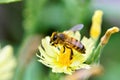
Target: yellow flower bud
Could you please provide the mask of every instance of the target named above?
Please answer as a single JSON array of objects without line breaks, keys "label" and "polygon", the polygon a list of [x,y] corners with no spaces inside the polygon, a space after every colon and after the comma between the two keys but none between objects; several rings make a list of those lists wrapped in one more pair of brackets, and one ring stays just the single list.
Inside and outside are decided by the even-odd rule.
[{"label": "yellow flower bud", "polygon": [[114,27],[109,29],[108,29],[105,34],[101,39],[101,44],[104,45],[107,43],[108,43],[109,39],[111,35],[112,34],[118,32],[119,32],[119,28],[118,27]]},{"label": "yellow flower bud", "polygon": [[103,12],[101,10],[97,10],[97,12],[96,10],[92,18],[92,24],[90,32],[90,35],[93,39],[97,40],[98,39],[101,32],[101,28],[102,18]]}]

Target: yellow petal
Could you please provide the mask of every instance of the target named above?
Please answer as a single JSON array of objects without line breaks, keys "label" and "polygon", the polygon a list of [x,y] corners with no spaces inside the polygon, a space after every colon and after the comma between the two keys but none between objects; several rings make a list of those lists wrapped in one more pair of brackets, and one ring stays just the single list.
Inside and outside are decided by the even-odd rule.
[{"label": "yellow petal", "polygon": [[93,39],[97,40],[98,39],[101,32],[101,28],[102,18],[103,12],[101,10],[97,10],[97,12],[96,10],[92,18],[92,24],[90,32],[90,35]]},{"label": "yellow petal", "polygon": [[86,58],[86,59],[90,56],[92,52],[95,47],[95,42],[92,38],[88,38],[84,36],[82,40],[81,41],[84,46],[85,46],[86,50],[86,54],[84,55]]}]

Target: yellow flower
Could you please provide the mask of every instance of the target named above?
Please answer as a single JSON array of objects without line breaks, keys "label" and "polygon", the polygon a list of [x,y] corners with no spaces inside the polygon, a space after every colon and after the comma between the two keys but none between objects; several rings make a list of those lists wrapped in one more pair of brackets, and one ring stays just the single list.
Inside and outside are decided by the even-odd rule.
[{"label": "yellow flower", "polygon": [[[103,12],[99,10],[97,10],[94,15],[92,19],[92,26],[90,32],[90,38],[85,37],[85,35],[81,40],[81,33],[80,35],[79,31],[74,31],[76,32],[70,31],[65,31],[61,33],[67,34],[70,37],[72,37],[77,40],[81,42],[84,46],[86,50],[84,54],[80,52],[79,52],[72,48],[73,49],[65,47],[65,50],[63,46],[64,45],[59,45],[59,42],[58,45],[56,47],[51,45],[50,42],[50,37],[48,36],[43,39],[42,40],[41,45],[39,47],[40,55],[37,54],[37,55],[40,59],[38,61],[51,68],[52,68],[52,71],[58,73],[62,73],[71,74],[76,70],[83,68],[87,69],[91,68],[92,63],[96,63],[96,61],[98,61],[99,56],[101,48],[101,45],[99,45],[96,47],[97,44],[96,43],[99,37],[101,32],[101,28],[102,16]],[[118,31],[113,31],[113,33],[117,32]]]},{"label": "yellow flower", "polygon": [[[43,63],[45,65],[52,68],[52,71],[55,72],[61,73],[62,72],[69,74],[70,74],[74,71],[81,68],[88,68],[90,67],[86,64],[84,64],[84,63],[86,59],[86,57],[85,57],[88,52],[88,48],[86,51],[86,54],[82,54],[73,49],[73,53],[72,58],[71,60],[71,49],[65,47],[65,52],[62,50],[64,50],[63,46],[59,45],[58,47],[51,46],[50,41],[50,37],[48,36],[44,39],[42,39],[42,43],[41,45],[43,46],[39,46],[39,50],[41,54],[39,55],[41,56],[37,55],[40,59],[39,61]],[[77,31],[75,34],[71,32],[69,33],[76,36],[73,38],[79,38],[80,40],[80,35],[79,37],[80,33],[79,35]],[[89,44],[91,44],[90,40],[89,39],[87,43]],[[90,45],[89,48],[93,47]],[[82,43],[86,46],[84,42]],[[83,39],[86,40],[86,38]]]},{"label": "yellow flower", "polygon": [[6,46],[2,49],[0,49],[0,80],[12,80],[12,78],[14,74],[14,69],[16,66],[16,60],[14,56],[13,55],[13,48],[10,46],[8,45]]},{"label": "yellow flower", "polygon": [[[75,51],[77,50],[72,49],[73,50],[72,59],[71,58],[71,49],[68,48],[65,48],[65,52],[63,54],[63,46],[59,45],[58,47],[51,46],[50,41],[50,37],[48,36],[43,39],[42,40],[41,45],[43,46],[39,46],[40,55],[36,55],[40,58],[39,61],[45,65],[52,68],[52,71],[58,73],[62,73],[62,72],[67,74],[71,74],[74,71],[81,68],[90,68],[90,66],[89,65],[84,63],[92,52],[95,46],[95,41],[91,38],[88,39],[88,38],[84,36],[83,39],[79,39],[81,38],[81,33],[80,35],[79,31],[76,31],[75,33],[72,31],[64,31],[63,33],[67,34],[67,35],[76,39],[80,41],[81,41],[81,43],[85,46],[86,50],[86,53],[84,54],[80,54],[82,53]],[[99,27],[98,29],[100,29]]]}]

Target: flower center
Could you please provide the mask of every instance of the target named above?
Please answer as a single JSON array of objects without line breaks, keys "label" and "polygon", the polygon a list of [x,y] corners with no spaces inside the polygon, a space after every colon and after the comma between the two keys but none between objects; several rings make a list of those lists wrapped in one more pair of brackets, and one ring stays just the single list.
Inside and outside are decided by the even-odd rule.
[{"label": "flower center", "polygon": [[71,61],[72,57],[71,59],[72,55],[72,52],[70,48],[65,48],[67,47],[64,48],[63,46],[60,50],[60,52],[58,56],[58,62],[59,66],[69,66],[71,63]]}]

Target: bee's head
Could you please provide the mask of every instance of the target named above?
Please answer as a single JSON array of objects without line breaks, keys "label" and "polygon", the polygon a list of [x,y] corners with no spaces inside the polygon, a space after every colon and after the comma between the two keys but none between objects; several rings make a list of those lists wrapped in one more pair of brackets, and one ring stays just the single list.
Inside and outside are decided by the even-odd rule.
[{"label": "bee's head", "polygon": [[58,35],[57,32],[53,32],[50,38],[50,44],[52,45],[57,44]]}]

